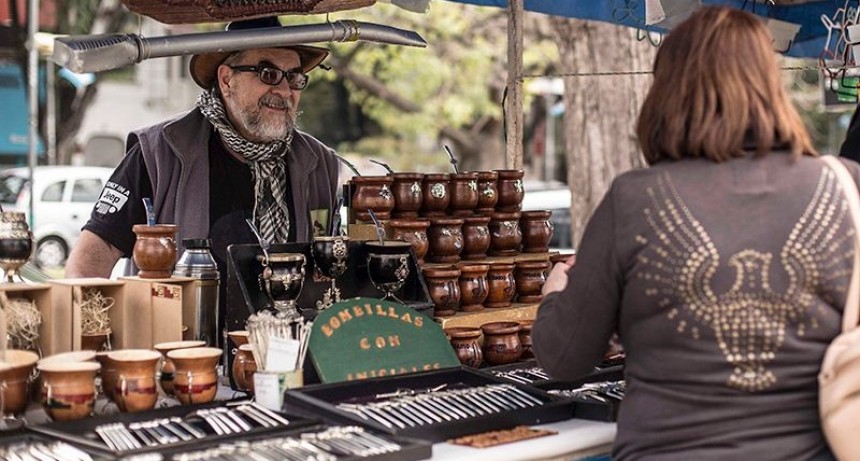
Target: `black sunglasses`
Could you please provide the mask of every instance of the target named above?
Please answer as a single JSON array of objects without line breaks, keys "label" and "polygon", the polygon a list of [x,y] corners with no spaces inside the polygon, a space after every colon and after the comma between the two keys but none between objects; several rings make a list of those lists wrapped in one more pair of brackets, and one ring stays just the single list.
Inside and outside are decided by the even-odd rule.
[{"label": "black sunglasses", "polygon": [[244,65],[239,66],[229,66],[232,70],[243,72],[252,72],[257,73],[260,81],[265,84],[273,86],[279,85],[285,77],[289,86],[292,90],[303,90],[307,85],[309,81],[309,76],[300,69],[282,70],[274,66],[262,65],[254,66]]}]

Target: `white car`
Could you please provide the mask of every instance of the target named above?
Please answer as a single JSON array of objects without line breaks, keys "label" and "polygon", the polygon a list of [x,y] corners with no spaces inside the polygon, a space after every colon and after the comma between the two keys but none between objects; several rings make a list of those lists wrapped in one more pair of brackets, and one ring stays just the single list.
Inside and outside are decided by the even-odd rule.
[{"label": "white car", "polygon": [[571,215],[570,211],[571,205],[571,190],[567,185],[559,184],[525,183],[525,193],[522,205],[522,211],[551,210],[552,214],[550,220],[554,227],[553,235],[549,245],[551,249],[558,250],[572,249]]},{"label": "white car", "polygon": [[[34,220],[31,225],[36,245],[34,261],[41,268],[52,268],[63,266],[84,225],[88,220],[105,183],[113,172],[113,168],[64,166],[39,166],[34,168],[33,177],[35,184],[34,205]],[[0,170],[0,204],[4,211],[20,211],[28,214],[30,197],[29,176],[29,169],[25,167]]]}]

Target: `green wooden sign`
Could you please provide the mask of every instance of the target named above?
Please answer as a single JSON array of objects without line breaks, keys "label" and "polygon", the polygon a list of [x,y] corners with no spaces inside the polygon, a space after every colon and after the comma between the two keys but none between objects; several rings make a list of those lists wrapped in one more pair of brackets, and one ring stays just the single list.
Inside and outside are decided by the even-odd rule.
[{"label": "green wooden sign", "polygon": [[441,327],[429,317],[407,306],[374,298],[354,298],[333,305],[328,309],[319,313],[314,323],[308,347],[322,383],[335,382],[389,376],[457,366],[460,364]]}]

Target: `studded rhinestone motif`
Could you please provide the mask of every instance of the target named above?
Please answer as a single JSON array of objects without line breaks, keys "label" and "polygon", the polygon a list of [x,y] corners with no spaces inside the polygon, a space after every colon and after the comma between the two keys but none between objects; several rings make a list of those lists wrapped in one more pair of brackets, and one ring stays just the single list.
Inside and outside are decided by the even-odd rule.
[{"label": "studded rhinestone motif", "polygon": [[[812,308],[818,288],[826,281],[844,294],[850,273],[827,269],[853,258],[854,231],[850,216],[834,174],[824,167],[812,198],[778,254],[747,248],[730,255],[721,268],[721,256],[712,239],[681,198],[667,174],[662,175],[655,186],[646,188],[651,204],[642,210],[642,216],[652,232],[648,235],[635,235],[635,243],[642,248],[637,257],[644,268],[635,275],[646,283],[645,295],[659,298],[658,305],[667,309],[667,318],[676,324],[678,334],[688,334],[695,340],[713,338],[731,369],[726,383],[728,387],[749,392],[761,391],[775,385],[777,378],[767,365],[776,358],[790,331],[800,338],[820,325]],[[769,280],[772,264],[779,264],[786,275],[789,283],[783,292],[774,291]],[[713,279],[719,269],[733,271],[733,284],[722,293],[714,290]]]}]

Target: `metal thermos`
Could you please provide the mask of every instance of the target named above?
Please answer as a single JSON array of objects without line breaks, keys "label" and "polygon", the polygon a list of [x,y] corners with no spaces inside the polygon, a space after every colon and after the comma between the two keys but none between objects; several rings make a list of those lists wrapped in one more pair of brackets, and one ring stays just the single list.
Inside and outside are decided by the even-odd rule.
[{"label": "metal thermos", "polygon": [[216,263],[210,251],[212,241],[208,239],[193,238],[195,239],[183,239],[184,252],[176,264],[174,272],[175,276],[189,277],[197,279],[194,285],[196,290],[196,303],[193,322],[188,326],[191,330],[192,339],[207,341],[207,345],[217,347],[219,343],[218,329],[219,307],[219,274]]}]

